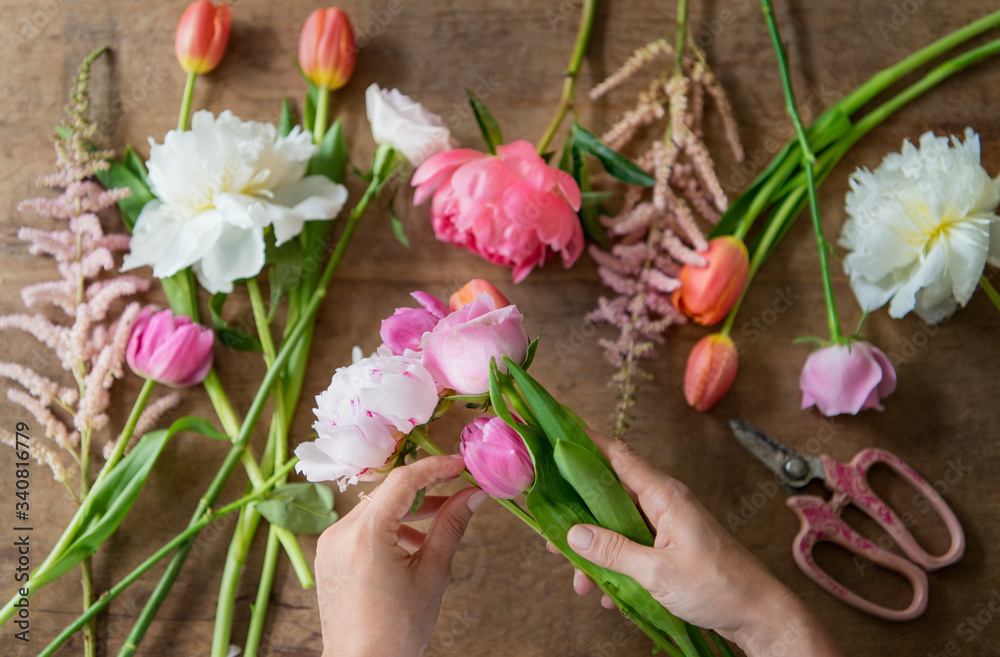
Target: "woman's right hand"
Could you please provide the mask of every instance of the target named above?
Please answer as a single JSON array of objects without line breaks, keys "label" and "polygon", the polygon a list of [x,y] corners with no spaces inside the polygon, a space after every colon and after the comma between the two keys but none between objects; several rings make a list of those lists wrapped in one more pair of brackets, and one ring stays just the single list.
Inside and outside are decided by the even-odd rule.
[{"label": "woman's right hand", "polygon": [[[784,586],[770,571],[719,524],[682,483],[657,470],[639,456],[624,442],[589,432],[655,529],[654,547],[640,545],[615,532],[591,525],[574,525],[567,537],[572,549],[594,564],[631,576],[677,617],[700,627],[711,628],[738,644],[748,655],[791,654],[831,657],[843,656],[831,634],[797,596]],[[574,589],[582,596],[596,587],[581,571],[575,572]],[[613,607],[613,603],[604,595],[603,606]]]}]

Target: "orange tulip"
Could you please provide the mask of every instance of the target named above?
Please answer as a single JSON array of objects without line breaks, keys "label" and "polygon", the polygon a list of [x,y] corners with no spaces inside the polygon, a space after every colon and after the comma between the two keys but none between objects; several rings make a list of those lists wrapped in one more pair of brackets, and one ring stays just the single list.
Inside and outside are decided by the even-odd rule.
[{"label": "orange tulip", "polygon": [[742,241],[732,236],[724,236],[710,240],[708,252],[703,253],[708,263],[703,267],[688,264],[683,267],[679,276],[682,285],[673,292],[672,301],[676,308],[701,325],[712,325],[725,318],[740,296],[747,281],[749,265],[748,251]]},{"label": "orange tulip", "polygon": [[214,69],[222,58],[228,41],[231,21],[230,7],[226,4],[216,5],[209,0],[197,0],[187,7],[178,24],[175,42],[175,54],[183,70],[188,73],[204,74]]},{"label": "orange tulip", "polygon": [[702,338],[692,350],[688,360],[684,381],[684,392],[688,404],[700,412],[706,411],[718,403],[732,385],[737,372],[738,356],[735,344],[728,335],[717,333]]},{"label": "orange tulip", "polygon": [[299,46],[299,64],[305,77],[315,85],[335,90],[344,86],[349,79],[355,66],[357,51],[353,29],[346,13],[339,8],[317,9],[309,15],[302,29]]},{"label": "orange tulip", "polygon": [[466,304],[471,302],[482,293],[486,293],[493,298],[497,309],[510,305],[510,303],[500,291],[493,284],[481,279],[472,279],[457,292],[452,295],[449,300],[449,308],[453,312],[461,308]]}]

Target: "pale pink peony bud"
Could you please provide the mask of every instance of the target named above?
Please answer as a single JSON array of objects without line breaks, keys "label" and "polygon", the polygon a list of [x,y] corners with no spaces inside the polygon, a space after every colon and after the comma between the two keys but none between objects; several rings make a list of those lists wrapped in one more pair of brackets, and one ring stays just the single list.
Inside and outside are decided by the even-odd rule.
[{"label": "pale pink peony bud", "polygon": [[895,390],[897,381],[895,371],[889,359],[881,350],[865,341],[855,341],[848,345],[836,344],[814,351],[807,360],[800,378],[800,386],[803,392],[802,409],[815,405],[826,417],[841,414],[856,414],[860,411],[871,408],[884,410],[880,402]]},{"label": "pale pink peony bud", "polygon": [[535,472],[528,450],[519,434],[498,417],[481,417],[474,420],[462,430],[460,450],[468,469],[482,489],[493,497],[510,499],[526,491],[534,482]]},{"label": "pale pink peony bud", "polygon": [[214,336],[210,329],[192,322],[191,318],[184,316],[175,316],[169,309],[154,314],[147,308],[139,315],[133,328],[126,350],[126,359],[131,369],[139,375],[173,387],[190,387],[203,381],[211,367]]}]

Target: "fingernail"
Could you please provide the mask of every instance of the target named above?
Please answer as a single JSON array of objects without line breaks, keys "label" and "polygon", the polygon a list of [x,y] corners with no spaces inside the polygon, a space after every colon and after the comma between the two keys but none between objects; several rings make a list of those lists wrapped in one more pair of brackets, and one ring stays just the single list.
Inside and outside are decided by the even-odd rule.
[{"label": "fingernail", "polygon": [[567,535],[567,539],[571,546],[578,550],[588,550],[593,543],[594,537],[594,532],[588,528],[578,525],[571,528]]},{"label": "fingernail", "polygon": [[467,505],[470,511],[476,511],[481,506],[488,496],[484,491],[480,490],[470,496],[467,501]]},{"label": "fingernail", "polygon": [[458,461],[460,461],[464,463],[464,457],[460,454],[450,454],[449,457]]}]

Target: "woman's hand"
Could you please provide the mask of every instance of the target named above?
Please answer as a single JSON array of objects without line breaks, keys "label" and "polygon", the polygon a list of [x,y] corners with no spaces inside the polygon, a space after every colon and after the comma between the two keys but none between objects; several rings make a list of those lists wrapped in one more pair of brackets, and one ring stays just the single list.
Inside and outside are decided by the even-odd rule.
[{"label": "woman's hand", "polygon": [[[325,657],[343,656],[358,657],[416,657],[422,652],[431,635],[438,616],[444,591],[450,580],[452,559],[474,511],[487,497],[479,488],[468,488],[448,497],[427,496],[416,514],[409,513],[418,491],[456,477],[465,468],[461,457],[433,456],[394,470],[370,497],[325,531],[318,540],[316,563],[317,587]],[[425,534],[403,523],[434,517],[430,530]]]},{"label": "woman's hand", "polygon": [[[589,434],[607,457],[623,483],[655,529],[654,547],[642,546],[613,531],[589,525],[573,526],[567,537],[572,549],[593,563],[630,576],[676,616],[697,626],[714,629],[739,645],[751,656],[769,654],[781,645],[781,654],[841,656],[831,635],[805,605],[711,516],[683,484],[650,466],[625,443],[593,432]],[[575,572],[574,589],[582,596],[596,587],[581,571]],[[604,596],[602,605],[613,608],[611,600]]]}]

